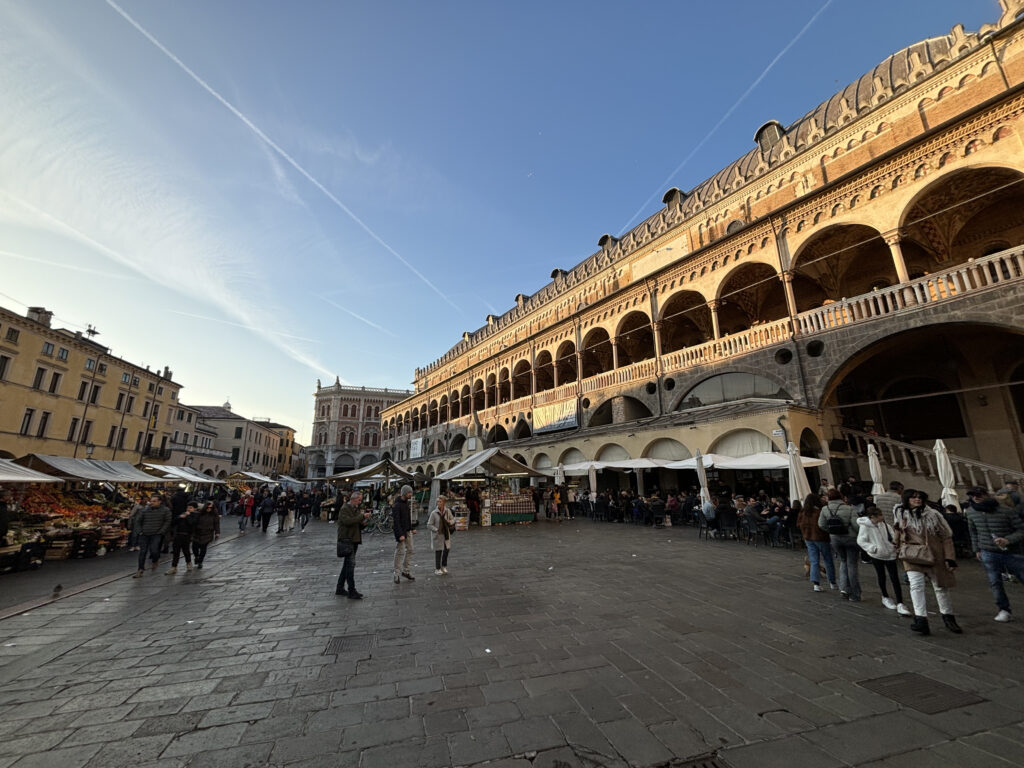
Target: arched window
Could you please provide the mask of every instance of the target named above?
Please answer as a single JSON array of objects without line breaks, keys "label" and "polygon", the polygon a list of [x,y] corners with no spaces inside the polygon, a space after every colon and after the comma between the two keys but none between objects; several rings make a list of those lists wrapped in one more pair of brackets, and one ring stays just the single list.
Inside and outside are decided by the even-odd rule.
[{"label": "arched window", "polygon": [[374,415],[375,417],[379,417],[380,413],[380,408],[379,406],[374,408]]},{"label": "arched window", "polygon": [[371,418],[372,416],[372,407],[368,405],[367,404],[365,414],[366,418]]},{"label": "arched window", "polygon": [[679,408],[684,409],[724,403],[751,398],[758,398],[782,400],[792,400],[790,394],[775,381],[767,377],[748,373],[733,372],[714,376],[693,387],[681,400]]},{"label": "arched window", "polygon": [[347,419],[348,415],[348,406],[347,404],[343,406],[342,411],[342,417]]}]

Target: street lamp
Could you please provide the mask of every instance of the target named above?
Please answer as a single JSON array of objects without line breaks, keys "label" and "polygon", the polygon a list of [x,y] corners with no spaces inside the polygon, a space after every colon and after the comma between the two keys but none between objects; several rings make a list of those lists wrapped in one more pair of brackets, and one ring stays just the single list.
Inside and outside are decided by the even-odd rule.
[{"label": "street lamp", "polygon": [[95,446],[92,442],[88,442],[86,446],[86,450],[87,458],[91,458],[95,448]]},{"label": "street lamp", "polygon": [[192,456],[188,456],[184,464],[190,468],[193,466],[194,457]]}]

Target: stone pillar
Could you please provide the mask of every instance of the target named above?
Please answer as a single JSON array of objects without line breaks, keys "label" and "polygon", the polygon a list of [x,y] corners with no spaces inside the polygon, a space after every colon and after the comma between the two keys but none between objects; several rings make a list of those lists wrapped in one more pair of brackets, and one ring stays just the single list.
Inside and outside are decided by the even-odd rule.
[{"label": "stone pillar", "polygon": [[884,234],[884,239],[890,249],[898,280],[901,283],[909,282],[909,277],[902,252],[900,241],[901,238],[898,230],[894,230]]},{"label": "stone pillar", "polygon": [[535,369],[531,366],[530,377],[530,395],[532,396],[536,394],[536,374]]},{"label": "stone pillar", "polygon": [[794,276],[791,271],[785,271],[780,276],[783,284],[785,296],[789,313],[791,317],[797,316],[797,309],[793,287],[792,285]]},{"label": "stone pillar", "polygon": [[615,369],[619,368],[618,357],[618,346],[617,339],[613,338],[610,341],[612,352],[612,368]]},{"label": "stone pillar", "polygon": [[558,373],[558,361],[553,359],[552,368],[553,388],[557,388],[559,386]]},{"label": "stone pillar", "polygon": [[713,334],[713,338],[717,340],[721,336],[719,324],[718,311],[721,302],[718,300],[713,300],[707,303],[711,313]]},{"label": "stone pillar", "polygon": [[657,373],[660,375],[662,371],[662,348],[660,334],[661,326],[661,322],[652,322],[651,324],[653,335],[655,355]]},{"label": "stone pillar", "polygon": [[577,361],[577,382],[582,382],[583,377],[582,373],[583,355],[581,351],[577,351],[575,356]]}]

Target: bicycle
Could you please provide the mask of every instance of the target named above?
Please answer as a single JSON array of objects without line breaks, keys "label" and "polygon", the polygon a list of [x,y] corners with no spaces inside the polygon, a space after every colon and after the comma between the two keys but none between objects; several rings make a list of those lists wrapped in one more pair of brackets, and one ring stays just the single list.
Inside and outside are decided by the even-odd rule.
[{"label": "bicycle", "polygon": [[378,532],[387,534],[393,531],[394,525],[391,508],[385,505],[372,513],[365,529],[368,533]]}]

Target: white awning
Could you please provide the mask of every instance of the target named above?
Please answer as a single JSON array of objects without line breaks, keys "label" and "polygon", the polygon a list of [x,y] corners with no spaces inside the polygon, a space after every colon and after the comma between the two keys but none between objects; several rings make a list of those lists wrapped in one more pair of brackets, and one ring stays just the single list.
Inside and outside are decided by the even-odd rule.
[{"label": "white awning", "polygon": [[265,475],[259,473],[248,471],[240,471],[231,475],[232,478],[248,480],[254,480],[261,483],[276,484],[277,481]]},{"label": "white awning", "polygon": [[370,465],[332,475],[324,479],[334,481],[340,480],[354,482],[378,475],[391,475],[397,479],[410,480],[414,479],[414,474],[406,471],[389,459],[385,459]]},{"label": "white awning", "polygon": [[[789,458],[787,453],[765,452],[760,452],[740,457],[734,457],[712,453],[701,455],[702,463],[705,468],[748,470],[786,470],[789,466]],[[691,458],[666,465],[666,469],[696,469],[696,458]],[[804,468],[825,465],[825,460],[807,457],[799,457]]]},{"label": "white awning", "polygon": [[30,454],[17,460],[17,464],[54,476],[73,480],[96,481],[114,483],[164,483],[164,478],[156,478],[137,469],[128,462],[118,461],[110,461]]},{"label": "white awning", "polygon": [[517,460],[499,448],[494,447],[472,455],[447,471],[437,475],[434,479],[443,480],[452,480],[461,478],[468,475],[477,475],[481,477],[489,475],[509,475],[539,477],[548,476],[544,473],[533,469]]},{"label": "white awning", "polygon": [[16,464],[11,460],[5,459],[0,459],[0,483],[45,483],[62,482],[60,478],[55,477],[41,473],[20,465]]},{"label": "white awning", "polygon": [[224,484],[223,481],[214,478],[187,467],[149,463],[145,463],[145,466],[156,471],[161,472],[173,479],[182,480],[189,483],[204,484]]}]

